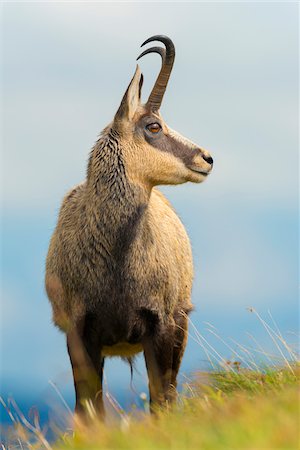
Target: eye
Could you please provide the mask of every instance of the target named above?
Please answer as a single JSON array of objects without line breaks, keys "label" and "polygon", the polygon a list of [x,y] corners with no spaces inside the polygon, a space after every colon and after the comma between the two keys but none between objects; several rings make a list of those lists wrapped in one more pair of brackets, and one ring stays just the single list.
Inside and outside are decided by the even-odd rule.
[{"label": "eye", "polygon": [[154,133],[154,134],[159,132],[162,128],[160,124],[158,123],[153,123],[148,125],[147,124],[146,129],[152,133]]}]

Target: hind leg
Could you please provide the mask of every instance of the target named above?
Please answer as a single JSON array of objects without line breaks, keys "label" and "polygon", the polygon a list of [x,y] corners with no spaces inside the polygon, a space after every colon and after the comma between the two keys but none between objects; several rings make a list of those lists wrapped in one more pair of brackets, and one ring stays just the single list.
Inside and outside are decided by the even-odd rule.
[{"label": "hind leg", "polygon": [[162,406],[168,401],[168,394],[171,387],[172,369],[174,338],[174,323],[170,324],[156,327],[153,333],[145,338],[143,343],[144,353],[148,376],[149,382],[150,404],[150,408],[151,412],[155,412],[155,405]]},{"label": "hind leg", "polygon": [[188,332],[188,318],[187,314],[182,311],[178,311],[174,316],[175,324],[175,337],[173,351],[172,367],[171,382],[171,388],[169,391],[169,401],[175,401],[177,397],[177,377],[186,346],[187,342]]}]

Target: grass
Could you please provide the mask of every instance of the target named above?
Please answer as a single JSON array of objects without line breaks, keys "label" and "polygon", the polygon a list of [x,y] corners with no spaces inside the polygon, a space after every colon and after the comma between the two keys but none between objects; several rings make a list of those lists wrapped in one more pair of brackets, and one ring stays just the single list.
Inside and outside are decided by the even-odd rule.
[{"label": "grass", "polygon": [[[272,327],[253,308],[251,312],[255,314],[269,336],[277,355],[266,353],[258,343],[254,349],[222,339],[210,324],[208,329],[215,339],[221,340],[230,351],[231,359],[227,360],[218,353],[210,342],[194,328],[193,338],[199,343],[211,364],[211,370],[194,374],[183,387],[178,403],[175,407],[159,411],[156,418],[151,417],[144,411],[133,410],[128,413],[119,408],[115,400],[107,393],[107,398],[114,407],[117,417],[109,420],[104,424],[96,420],[87,428],[78,422],[75,432],[56,430],[57,440],[51,445],[46,439],[36,417],[30,422],[18,411],[19,420],[9,411],[15,421],[9,443],[2,444],[2,450],[31,448],[36,449],[43,448],[59,450],[133,449],[208,450],[247,449],[251,450],[268,449],[299,449],[299,390],[300,368],[296,354],[283,337],[271,315]],[[265,357],[263,364],[254,354],[254,350]],[[144,397],[145,410],[148,402]],[[192,322],[189,328],[193,330]]]},{"label": "grass", "polygon": [[121,424],[108,426],[95,422],[93,426],[87,429],[83,425],[79,425],[73,437],[66,436],[57,444],[56,449],[94,450],[99,449],[200,449],[211,450],[235,448],[240,449],[299,449],[299,407],[298,386],[300,374],[300,368],[294,365],[293,372],[286,368],[268,370],[255,373],[249,370],[242,370],[238,372],[222,371],[205,374],[205,385],[201,380],[203,374],[196,376],[194,382],[186,388],[186,393],[181,394],[179,406],[171,410],[159,412],[156,419],[146,416],[142,420],[132,419],[129,415]]}]

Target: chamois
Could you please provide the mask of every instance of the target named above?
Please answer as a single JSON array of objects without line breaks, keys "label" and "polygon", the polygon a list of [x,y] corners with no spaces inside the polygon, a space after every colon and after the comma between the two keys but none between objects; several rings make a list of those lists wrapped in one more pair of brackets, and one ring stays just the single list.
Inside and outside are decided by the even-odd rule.
[{"label": "chamois", "polygon": [[88,164],[86,180],[72,189],[63,199],[56,228],[51,239],[46,264],[46,291],[52,305],[54,323],[66,333],[67,345],[73,372],[76,400],[75,413],[85,416],[90,406],[100,417],[104,416],[102,393],[103,364],[106,356],[119,356],[129,358],[143,350],[148,375],[151,408],[173,401],[176,397],[176,379],[187,341],[188,315],[192,309],[191,294],[193,271],[191,247],[184,227],[167,200],[154,186],[168,184],[180,184],[188,181],[201,183],[212,170],[213,160],[208,152],[169,128],[164,121],[159,111],[174,62],[175,50],[173,42],[167,36],[157,35],[146,40],[141,46],[153,41],[161,41],[165,47],[152,47],[142,52],[138,59],[149,53],[156,52],[162,57],[162,67],[146,104],[141,104],[143,77],[138,65],[112,122],[104,129],[91,151]]}]

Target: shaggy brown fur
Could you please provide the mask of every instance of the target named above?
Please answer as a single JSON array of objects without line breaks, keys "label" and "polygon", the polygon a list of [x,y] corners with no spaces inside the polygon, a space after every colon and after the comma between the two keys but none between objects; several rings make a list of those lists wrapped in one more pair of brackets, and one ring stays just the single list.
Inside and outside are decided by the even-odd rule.
[{"label": "shaggy brown fur", "polygon": [[[51,240],[46,265],[46,289],[53,308],[53,319],[55,324],[66,333],[68,349],[72,365],[76,395],[76,412],[84,412],[87,403],[103,416],[102,379],[104,357],[117,355],[129,358],[140,350],[144,352],[148,372],[151,403],[163,403],[176,397],[176,379],[187,338],[187,314],[192,310],[191,293],[193,270],[190,243],[182,223],[166,199],[154,186],[158,184],[176,184],[188,181],[202,182],[212,167],[212,160],[207,152],[169,129],[158,112],[140,104],[140,93],[142,82],[142,76],[138,67],[125,94],[114,120],[103,132],[90,154],[86,181],[73,188],[63,200],[56,228]],[[161,128],[158,132],[149,131],[152,123],[158,123]]]}]

